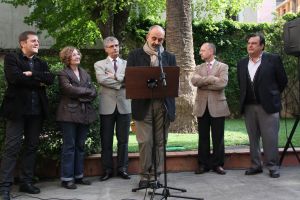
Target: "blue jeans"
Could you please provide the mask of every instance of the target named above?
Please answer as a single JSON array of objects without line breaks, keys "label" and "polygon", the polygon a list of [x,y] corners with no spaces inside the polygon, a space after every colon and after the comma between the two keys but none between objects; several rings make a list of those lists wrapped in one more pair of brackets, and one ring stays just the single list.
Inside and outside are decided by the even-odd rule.
[{"label": "blue jeans", "polygon": [[83,177],[84,167],[84,147],[89,128],[89,125],[82,124],[69,122],[61,122],[62,135],[63,141],[62,147],[61,162],[61,181],[71,181],[75,178],[76,179]]}]

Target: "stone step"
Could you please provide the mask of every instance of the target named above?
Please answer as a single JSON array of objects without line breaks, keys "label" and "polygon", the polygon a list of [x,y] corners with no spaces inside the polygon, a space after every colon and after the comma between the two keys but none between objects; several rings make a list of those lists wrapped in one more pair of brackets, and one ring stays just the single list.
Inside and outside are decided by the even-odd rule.
[{"label": "stone step", "polygon": [[[184,151],[180,152],[167,152],[167,172],[173,172],[194,171],[197,167],[197,151]],[[224,169],[242,169],[250,167],[250,161],[249,150],[246,148],[234,148],[232,149],[226,149],[225,162]],[[51,178],[60,176],[60,169],[58,161],[44,160],[43,161],[39,160],[37,166],[36,175],[39,177],[44,177]],[[89,155],[85,160],[85,176],[98,176],[102,175],[101,158],[100,154]],[[129,174],[139,174],[139,153],[129,153],[129,165],[128,170]],[[294,152],[290,148],[285,155],[282,165],[285,166],[295,166],[299,165],[299,163]],[[300,148],[296,148],[296,152],[300,158]],[[114,162],[116,167],[116,155],[114,155]],[[283,150],[281,147],[279,150],[281,156]]]}]

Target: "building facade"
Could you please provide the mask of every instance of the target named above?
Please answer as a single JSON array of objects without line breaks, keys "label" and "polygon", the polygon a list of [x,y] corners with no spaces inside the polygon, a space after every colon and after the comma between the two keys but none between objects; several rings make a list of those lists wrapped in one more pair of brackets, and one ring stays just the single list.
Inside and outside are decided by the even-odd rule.
[{"label": "building facade", "polygon": [[300,12],[300,0],[285,0],[279,4],[278,5],[276,8],[276,12],[277,12],[279,16],[283,16],[285,14],[289,12],[293,13],[297,13]]},{"label": "building facade", "polygon": [[[29,30],[37,31],[37,30],[34,26],[30,26],[24,23],[24,17],[29,15],[30,11],[30,9],[26,6],[19,6],[16,8],[13,6],[9,4],[4,3],[0,3],[0,52],[6,50],[19,48],[18,39],[18,37],[20,33],[24,31]],[[41,49],[48,49],[54,44],[54,40],[52,38],[48,37],[46,39],[46,32],[42,32],[39,36]]]},{"label": "building facade", "polygon": [[276,9],[277,1],[275,0],[264,0],[259,4],[257,5],[255,9],[251,8],[246,8],[241,12],[240,12],[238,16],[237,21],[244,22],[262,23],[267,22],[271,22],[273,21],[275,16],[274,13]]}]

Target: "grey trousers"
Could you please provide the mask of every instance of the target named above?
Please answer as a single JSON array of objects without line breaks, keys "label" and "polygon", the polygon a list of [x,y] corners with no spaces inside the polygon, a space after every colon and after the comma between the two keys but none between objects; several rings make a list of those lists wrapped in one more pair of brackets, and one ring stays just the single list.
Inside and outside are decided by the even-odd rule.
[{"label": "grey trousers", "polygon": [[270,170],[278,170],[279,166],[278,165],[278,147],[279,121],[279,112],[270,114],[265,112],[261,105],[247,105],[245,108],[245,122],[249,138],[250,145],[251,165],[252,168],[262,168],[260,141],[260,137],[262,140],[263,150],[264,154],[265,162],[266,167]]},{"label": "grey trousers", "polygon": [[[152,153],[153,148],[152,119],[152,115],[154,116],[155,138],[156,148],[155,146],[156,152],[156,159],[157,175],[161,174],[163,167],[164,162],[163,155],[164,146],[163,135],[163,128],[165,128],[166,138],[167,138],[168,129],[170,122],[165,118],[166,111],[165,111],[163,102],[160,100],[153,100],[153,107],[154,111],[152,114],[152,107],[150,106],[148,111],[143,121],[136,121],[136,125],[137,131],[136,135],[139,146],[140,157],[139,161],[141,173],[141,178],[145,180],[153,178],[154,167],[153,152]],[[165,124],[164,122],[165,119]]]}]

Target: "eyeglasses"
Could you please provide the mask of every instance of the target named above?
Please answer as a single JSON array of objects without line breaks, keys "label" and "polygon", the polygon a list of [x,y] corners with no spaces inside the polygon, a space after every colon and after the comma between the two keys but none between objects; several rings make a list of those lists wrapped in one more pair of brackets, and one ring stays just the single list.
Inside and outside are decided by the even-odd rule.
[{"label": "eyeglasses", "polygon": [[119,44],[116,44],[108,46],[105,48],[110,48],[119,47]]}]

